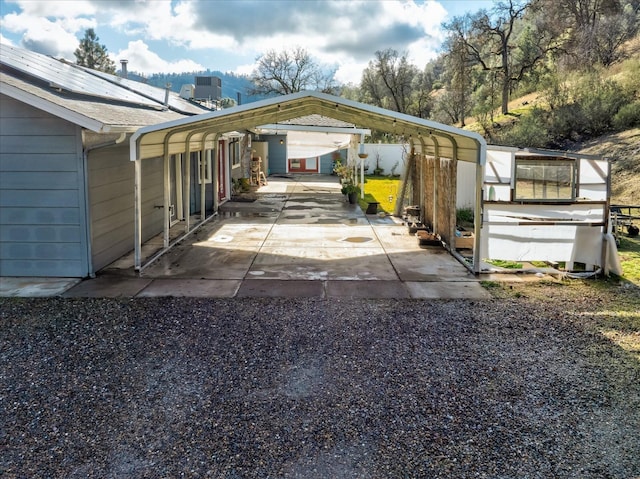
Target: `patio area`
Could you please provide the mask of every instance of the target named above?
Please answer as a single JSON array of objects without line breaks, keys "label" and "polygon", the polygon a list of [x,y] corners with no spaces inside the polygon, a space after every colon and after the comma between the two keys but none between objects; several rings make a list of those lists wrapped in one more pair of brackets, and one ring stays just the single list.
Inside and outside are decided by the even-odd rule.
[{"label": "patio area", "polygon": [[[486,298],[489,294],[479,285],[479,280],[440,246],[422,247],[398,217],[366,214],[356,205],[349,204],[341,193],[337,177],[325,175],[298,175],[283,177],[270,177],[268,184],[249,194],[240,201],[229,201],[221,206],[219,215],[199,228],[143,269],[139,276],[133,268],[133,255],[127,255],[103,270],[94,278],[80,282],[63,293],[65,297],[136,297],[155,296],[258,297],[262,296],[285,297],[426,298]],[[150,259],[162,244],[155,238],[144,245],[143,251]]]}]

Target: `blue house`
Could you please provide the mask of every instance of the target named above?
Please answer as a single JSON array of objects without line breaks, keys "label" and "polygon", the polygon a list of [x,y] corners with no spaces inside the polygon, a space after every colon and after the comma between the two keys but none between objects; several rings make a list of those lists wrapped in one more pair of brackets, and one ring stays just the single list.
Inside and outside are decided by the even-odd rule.
[{"label": "blue house", "polygon": [[[134,233],[134,170],[129,158],[129,136],[141,127],[192,116],[209,110],[169,92],[137,82],[76,66],[67,62],[3,44],[0,51],[0,276],[87,277],[132,249]],[[149,238],[161,232],[163,227],[162,200],[164,175],[162,157],[151,160],[144,168],[145,181],[143,209],[141,213],[143,237]],[[175,169],[182,159],[174,154],[171,160]],[[191,211],[198,212],[199,199],[195,196]],[[210,184],[208,209],[214,209]],[[194,154],[193,162],[198,160],[199,152]]]}]

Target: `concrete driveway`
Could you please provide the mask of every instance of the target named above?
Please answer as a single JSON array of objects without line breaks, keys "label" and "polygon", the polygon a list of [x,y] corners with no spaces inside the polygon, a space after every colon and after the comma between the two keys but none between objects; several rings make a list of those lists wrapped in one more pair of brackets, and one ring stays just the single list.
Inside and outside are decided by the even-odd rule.
[{"label": "concrete driveway", "polygon": [[103,271],[97,278],[83,281],[62,294],[71,297],[166,296],[244,297],[254,296],[392,298],[487,298],[488,294],[480,285],[478,279],[441,247],[420,247],[417,240],[400,219],[389,216],[365,215],[360,208],[345,201],[336,177],[320,175],[301,175],[285,178],[269,178],[269,184],[260,188],[253,197],[256,201],[234,201],[223,204],[219,215],[145,269],[139,278],[131,274],[131,261],[125,258]]}]

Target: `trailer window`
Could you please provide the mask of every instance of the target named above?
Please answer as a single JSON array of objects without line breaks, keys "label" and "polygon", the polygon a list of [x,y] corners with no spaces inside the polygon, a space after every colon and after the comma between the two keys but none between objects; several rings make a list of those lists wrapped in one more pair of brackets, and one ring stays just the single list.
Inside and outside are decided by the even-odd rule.
[{"label": "trailer window", "polygon": [[553,160],[549,161],[539,160],[516,160],[516,169],[514,195],[515,201],[575,201],[575,162],[570,160]]}]

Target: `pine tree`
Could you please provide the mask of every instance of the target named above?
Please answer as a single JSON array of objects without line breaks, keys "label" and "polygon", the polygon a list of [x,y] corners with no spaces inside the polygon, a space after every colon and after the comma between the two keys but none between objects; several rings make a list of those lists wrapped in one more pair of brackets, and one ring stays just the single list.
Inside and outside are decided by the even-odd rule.
[{"label": "pine tree", "polygon": [[99,44],[99,39],[94,30],[92,28],[85,30],[85,36],[80,42],[79,47],[75,50],[76,62],[78,65],[112,74],[115,74],[116,70],[115,64],[108,56],[106,46]]}]

